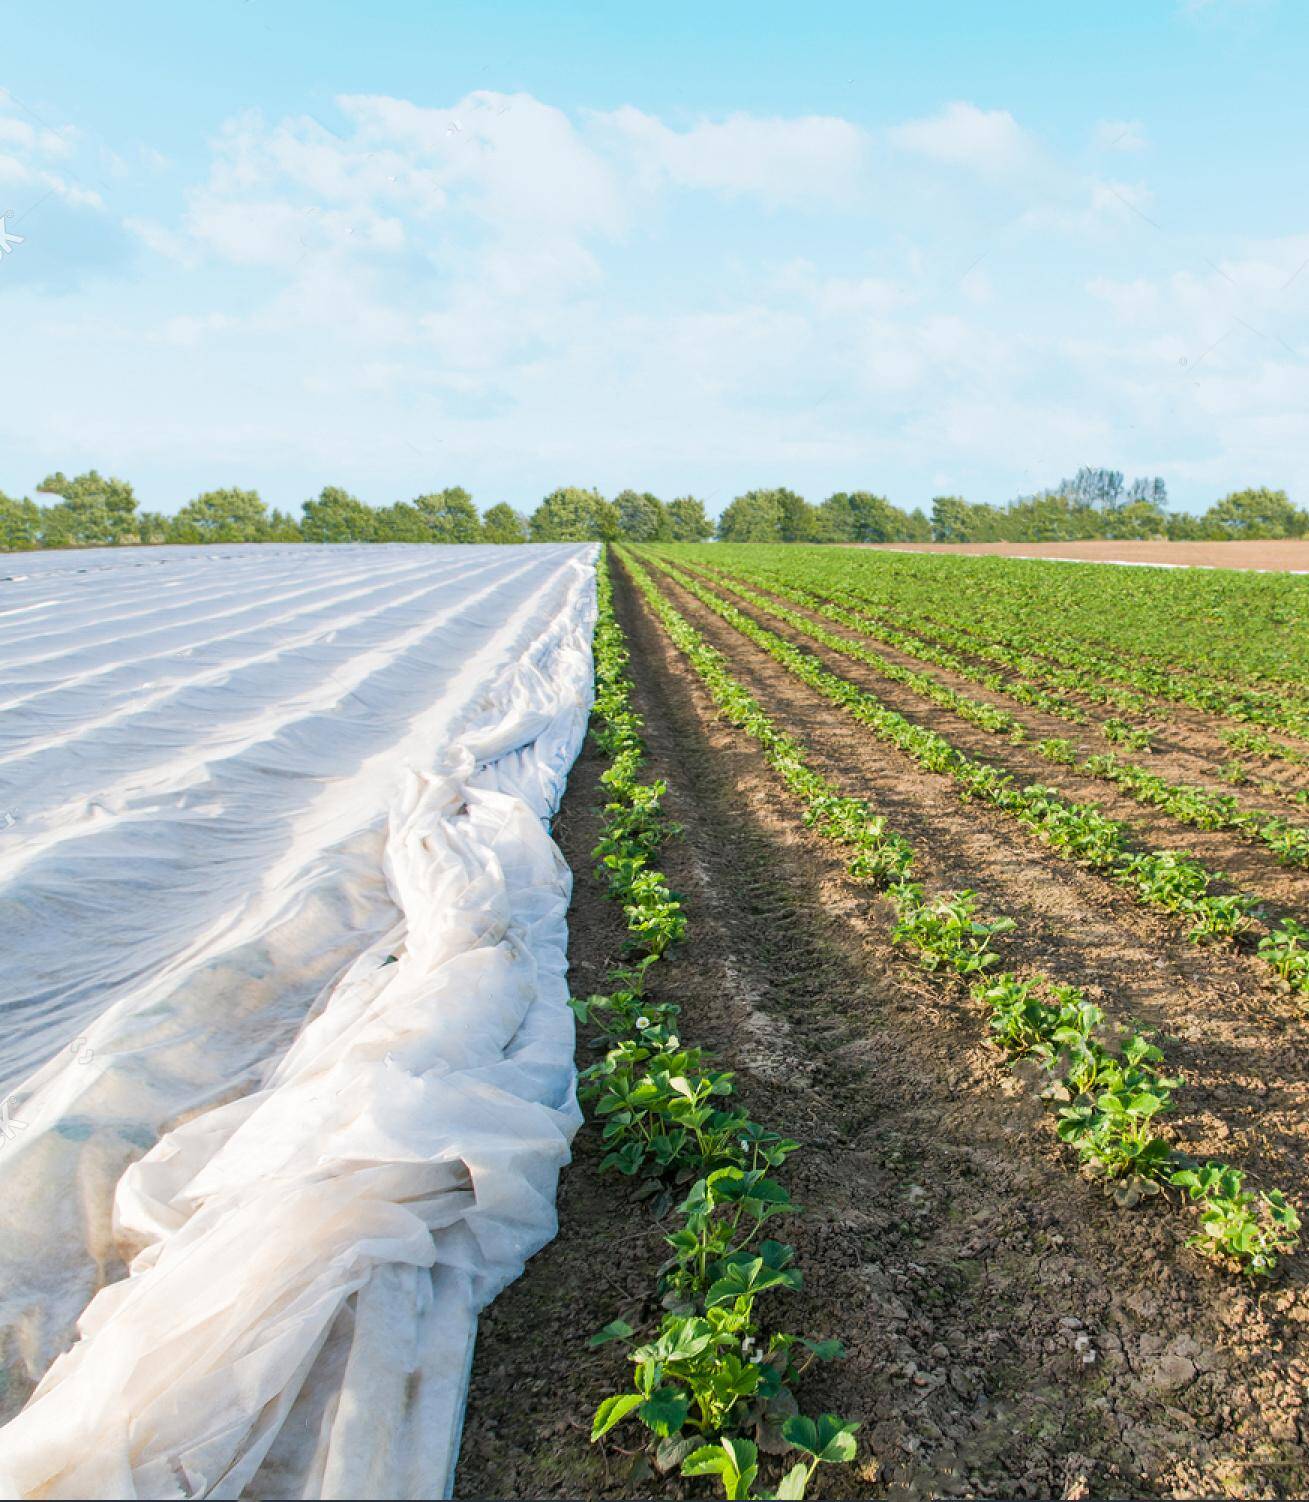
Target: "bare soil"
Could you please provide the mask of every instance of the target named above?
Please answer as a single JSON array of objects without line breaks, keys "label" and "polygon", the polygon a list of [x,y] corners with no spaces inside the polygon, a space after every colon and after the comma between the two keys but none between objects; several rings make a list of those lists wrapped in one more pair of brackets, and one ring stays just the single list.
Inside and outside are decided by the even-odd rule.
[{"label": "bare soil", "polygon": [[[787,1225],[806,1277],[803,1292],[777,1297],[771,1313],[789,1328],[845,1339],[849,1359],[809,1374],[801,1406],[862,1420],[856,1465],[823,1473],[823,1497],[1297,1497],[1309,1492],[1304,1378],[1309,1375],[1309,1257],[1297,1255],[1274,1288],[1249,1289],[1184,1247],[1189,1217],[1163,1200],[1123,1212],[1072,1169],[1039,1105],[985,1043],[983,1021],[965,993],[917,970],[889,941],[889,908],[847,879],[841,854],[806,828],[751,742],[716,719],[707,696],[620,574],[617,591],[655,772],[670,782],[669,811],[686,832],[665,847],[665,868],[691,913],[692,933],[660,981],[682,1003],[682,1034],[715,1050],[754,1115],[804,1144],[787,1166],[788,1185],[808,1211]],[[1129,898],[1026,841],[988,811],[962,807],[943,781],[910,767],[680,591],[668,592],[785,727],[808,738],[818,768],[883,809],[920,852],[926,882],[978,888],[986,908],[1020,920],[1005,965],[1033,964],[1088,987],[1112,1015],[1128,1010],[1159,1025],[1189,1080],[1176,1134],[1192,1151],[1218,1150],[1303,1194],[1307,1186],[1304,1023],[1256,983],[1240,955],[1196,952]],[[456,1492],[463,1497],[712,1497],[714,1485],[651,1474],[632,1427],[616,1431],[618,1445],[588,1445],[593,1408],[625,1381],[619,1348],[587,1349],[587,1335],[618,1315],[650,1328],[660,1230],[627,1181],[598,1175],[597,1133],[585,1127],[560,1190],[560,1235],[483,1316]],[[570,950],[578,992],[599,987],[622,942],[622,918],[590,873],[602,765],[589,749],[576,765],[556,833],[576,875]]]},{"label": "bare soil", "polygon": [[939,543],[887,544],[851,544],[857,546],[905,551],[1057,559],[1094,562],[1175,565],[1197,567],[1309,572],[1309,539],[1214,542],[1125,541],[1094,540],[1073,542],[1010,543],[1006,542],[953,544]]}]

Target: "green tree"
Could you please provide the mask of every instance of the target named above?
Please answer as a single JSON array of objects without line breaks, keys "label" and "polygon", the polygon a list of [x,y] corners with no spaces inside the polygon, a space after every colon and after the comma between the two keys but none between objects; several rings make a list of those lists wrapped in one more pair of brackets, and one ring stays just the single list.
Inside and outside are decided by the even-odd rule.
[{"label": "green tree", "polygon": [[781,541],[786,542],[811,542],[817,540],[818,534],[817,508],[812,507],[798,494],[786,488],[780,488],[774,492],[778,500],[781,518]]},{"label": "green tree", "polygon": [[826,499],[818,509],[818,527],[820,540],[872,543],[910,540],[914,529],[909,515],[883,497],[869,492],[858,491],[851,493],[838,492]]},{"label": "green tree", "polygon": [[269,515],[266,532],[266,540],[272,542],[298,542],[302,540],[299,522],[291,515],[275,508]]},{"label": "green tree", "polygon": [[932,539],[938,542],[957,542],[968,541],[970,529],[970,506],[962,497],[946,495],[933,498],[931,519]]},{"label": "green tree", "polygon": [[727,542],[778,542],[782,540],[782,509],[775,490],[753,490],[736,497],[724,510],[718,522],[717,533],[719,540]]},{"label": "green tree", "polygon": [[454,544],[481,541],[482,524],[470,493],[457,485],[435,493],[421,495],[415,499],[414,506],[427,521],[430,542]]},{"label": "green tree", "polygon": [[41,512],[37,505],[29,499],[15,500],[0,492],[0,551],[9,552],[31,550],[41,546],[40,531]]},{"label": "green tree", "polygon": [[714,535],[714,526],[707,516],[704,501],[689,495],[675,499],[667,505],[668,522],[672,540],[680,542],[703,542]]},{"label": "green tree", "polygon": [[322,543],[368,542],[375,540],[376,516],[369,507],[340,487],[328,486],[323,488],[319,496],[304,502],[301,532],[304,541]]},{"label": "green tree", "polygon": [[200,542],[250,542],[263,540],[267,525],[267,514],[264,504],[256,491],[227,488],[203,493],[187,503],[177,512],[175,520],[179,534],[194,532]]},{"label": "green tree", "polygon": [[905,524],[904,535],[901,540],[908,542],[926,542],[931,540],[932,536],[931,522],[921,507],[916,507],[913,512],[907,514]]},{"label": "green tree", "polygon": [[850,496],[843,492],[837,492],[826,498],[817,508],[817,540],[826,543],[850,543],[857,540],[855,515]]},{"label": "green tree", "polygon": [[1284,491],[1259,487],[1230,493],[1211,507],[1202,520],[1217,535],[1235,538],[1271,539],[1302,536],[1305,531],[1309,516],[1294,507]]},{"label": "green tree", "polygon": [[483,518],[482,531],[482,540],[488,543],[501,544],[518,544],[527,542],[528,532],[527,520],[507,503],[501,502],[489,507]]},{"label": "green tree", "polygon": [[548,494],[533,513],[529,523],[532,542],[581,541],[596,540],[611,541],[618,537],[618,517],[615,507],[596,490],[587,490],[576,487],[564,487]]},{"label": "green tree", "polygon": [[47,477],[38,487],[38,492],[62,497],[59,503],[44,509],[42,517],[43,534],[50,534],[45,546],[91,546],[112,545],[135,539],[134,525],[136,501],[130,484],[115,478],[106,478],[92,470],[71,480],[59,472]]},{"label": "green tree", "polygon": [[638,493],[629,489],[621,492],[615,497],[613,504],[617,514],[619,536],[624,540],[632,542],[648,542],[671,539],[671,528],[664,504],[651,493]]},{"label": "green tree", "polygon": [[1142,540],[1164,539],[1168,534],[1168,516],[1153,499],[1142,498],[1131,500],[1107,517],[1104,535],[1117,540],[1127,539]]},{"label": "green tree", "polygon": [[414,505],[406,502],[398,502],[388,507],[378,508],[373,512],[373,531],[370,540],[378,542],[394,542],[427,543],[433,541],[432,528],[429,518]]},{"label": "green tree", "polygon": [[170,536],[170,532],[174,518],[152,511],[137,512],[135,523],[136,538],[143,545],[158,545],[167,543],[173,540]]}]

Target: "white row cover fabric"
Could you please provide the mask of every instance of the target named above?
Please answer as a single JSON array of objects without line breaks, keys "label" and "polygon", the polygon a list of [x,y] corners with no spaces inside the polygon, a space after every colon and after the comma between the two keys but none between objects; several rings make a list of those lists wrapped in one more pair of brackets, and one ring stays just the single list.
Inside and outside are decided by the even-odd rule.
[{"label": "white row cover fabric", "polygon": [[478,1312],[555,1232],[555,1183],[578,1123],[564,958],[570,873],[545,830],[584,734],[591,696],[594,547],[343,547],[152,549],[12,558],[0,599],[0,910],[7,946],[0,1075],[17,1076],[0,1116],[0,1329],[10,1421],[0,1429],[0,1494],[9,1497],[425,1497],[449,1495]]}]

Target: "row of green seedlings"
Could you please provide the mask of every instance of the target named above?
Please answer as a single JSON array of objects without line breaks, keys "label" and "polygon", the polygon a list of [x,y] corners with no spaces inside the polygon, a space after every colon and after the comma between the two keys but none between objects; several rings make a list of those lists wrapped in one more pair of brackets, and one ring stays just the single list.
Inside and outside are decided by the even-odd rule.
[{"label": "row of green seedlings", "polygon": [[[993,735],[1005,735],[1012,745],[1026,747],[1053,764],[1065,766],[1078,775],[1110,782],[1137,802],[1160,809],[1183,824],[1206,830],[1230,830],[1262,843],[1283,863],[1309,869],[1309,829],[1281,817],[1244,808],[1236,795],[1216,793],[1190,784],[1175,784],[1139,764],[1123,760],[1113,753],[1095,754],[1079,761],[1076,745],[1068,738],[1032,736],[1011,711],[968,697],[927,673],[902,666],[829,631],[751,589],[735,576],[713,569],[713,580],[767,613],[844,656],[866,663],[883,675]],[[769,579],[768,588],[775,595],[802,603],[806,609],[853,630],[864,630],[858,615],[828,602],[806,598],[806,593]]]},{"label": "row of green seedlings", "polygon": [[[1084,709],[1022,677],[1008,678],[969,659],[981,655],[975,642],[969,644],[970,657],[869,613],[859,600],[834,587],[824,595],[800,586],[774,569],[756,568],[750,574],[773,592],[850,625],[861,632],[916,659],[933,664],[1008,697],[1080,726],[1088,723],[1089,717]],[[986,657],[1016,671],[1022,671],[1020,655],[991,644],[987,644]],[[695,558],[695,567],[702,573],[726,580],[736,577],[735,571]],[[941,638],[948,641],[953,634],[947,628]]]},{"label": "row of green seedlings", "polygon": [[[1222,739],[1234,751],[1261,758],[1275,760],[1301,766],[1309,766],[1309,754],[1300,749],[1286,745],[1265,732],[1245,726],[1222,732]],[[1238,760],[1224,764],[1224,772],[1233,781],[1248,780],[1248,774]],[[1309,790],[1298,789],[1288,794],[1294,802],[1309,803]]]},{"label": "row of green seedlings", "polygon": [[[968,638],[961,630],[940,624],[932,625],[937,641],[926,638],[921,625],[910,631],[868,612],[871,601],[842,589],[833,581],[824,581],[825,594],[798,586],[795,579],[770,568],[755,566],[749,576],[779,594],[911,656],[952,672],[991,691],[1078,725],[1093,724],[1081,706],[1038,686],[1039,681],[1134,714],[1150,715],[1149,700],[1104,686],[1089,673],[1052,668],[1009,645]],[[1247,725],[1218,732],[1231,751],[1309,766],[1309,755]],[[1303,805],[1309,804],[1309,791],[1251,775],[1250,769],[1236,757],[1220,763],[1216,774],[1233,786],[1252,785],[1261,795]],[[1151,751],[1158,726],[1112,715],[1094,725],[1107,740],[1134,752]],[[703,573],[728,579],[734,576],[724,568],[713,567],[696,557],[696,565]],[[1009,677],[983,666],[984,662],[999,663],[1011,672],[1028,676]],[[940,643],[953,643],[957,651]]]},{"label": "row of green seedlings", "polygon": [[[618,1339],[630,1345],[633,1389],[605,1398],[594,1417],[593,1443],[630,1418],[649,1430],[658,1469],[719,1478],[728,1498],[802,1498],[818,1465],[853,1460],[857,1424],[827,1413],[814,1420],[800,1413],[793,1389],[811,1362],[842,1358],[842,1344],[764,1328],[759,1305],[766,1295],[802,1286],[792,1247],[763,1233],[771,1223],[800,1209],[774,1173],[798,1147],[731,1104],[733,1077],[678,1037],[678,1005],[651,993],[650,972],[686,935],[687,915],[654,862],[659,846],[676,829],[660,811],[667,784],[639,779],[645,756],[641,721],[632,704],[628,649],[613,611],[611,582],[604,562],[598,571],[599,615],[594,641],[596,688],[591,734],[610,762],[601,777],[608,793],[600,841],[593,853],[610,897],[622,903],[628,927],[627,962],[610,973],[612,992],[570,1002],[579,1020],[594,1027],[602,1058],[580,1075],[580,1098],[604,1122],[602,1170],[644,1179],[638,1194],[659,1200],[658,1215],[676,1222],[666,1238],[671,1254],[658,1272],[658,1291],[665,1309],[654,1339],[635,1344],[633,1327],[617,1319],[591,1338],[593,1347]],[[799,1454],[774,1493],[756,1493],[761,1445],[771,1454]]]},{"label": "row of green seedlings", "polygon": [[[1304,701],[1283,690],[1235,686],[1229,681],[1205,676],[1200,670],[1169,668],[1121,648],[1100,647],[1054,628],[1038,599],[1027,597],[1028,614],[1040,615],[1038,633],[1024,633],[1009,625],[1005,631],[1006,641],[1014,647],[1105,686],[1119,684],[1127,686],[1126,691],[1112,689],[1125,705],[1148,711],[1150,699],[1170,701],[1239,720],[1264,724],[1302,738],[1309,736],[1309,722]],[[985,634],[985,624],[952,623],[957,630],[980,639]],[[936,616],[927,616],[933,625],[946,625]]]},{"label": "row of green seedlings", "polygon": [[[992,691],[1077,725],[1091,725],[1091,718],[1079,705],[1059,696],[1072,692],[1090,701],[1122,711],[1099,722],[1097,727],[1107,740],[1135,752],[1152,751],[1159,710],[1148,696],[1104,683],[1089,670],[1056,667],[1008,643],[997,643],[970,635],[961,628],[925,616],[911,632],[868,611],[876,602],[826,581],[824,594],[796,588],[794,581],[766,568],[758,573],[768,587],[815,610],[831,605],[848,612],[844,623],[909,655],[953,672]],[[1239,755],[1309,766],[1309,754],[1250,726],[1242,725],[1218,732],[1221,740],[1238,755],[1219,764],[1217,775],[1234,786],[1252,785],[1261,795],[1303,805],[1309,804],[1309,789],[1294,789],[1263,777],[1254,777]],[[985,663],[997,664],[1013,677],[985,667]],[[1058,694],[1046,691],[1042,683],[1058,690]],[[843,619],[834,612],[822,611],[834,619]]]},{"label": "row of green seedlings", "polygon": [[[1265,695],[1244,690],[1233,693],[1230,684],[1208,679],[1202,694],[1189,676],[1180,677],[1127,653],[1124,661],[1075,637],[1057,634],[1043,616],[1039,635],[1026,635],[1008,622],[1003,645],[989,640],[980,626],[943,618],[933,610],[909,611],[902,598],[893,602],[886,592],[872,593],[868,580],[856,579],[857,594],[850,594],[848,578],[844,600],[862,608],[895,609],[898,617],[913,619],[915,630],[953,644],[959,650],[979,658],[996,662],[1023,674],[1029,680],[1081,694],[1094,702],[1112,705],[1129,714],[1148,716],[1158,713],[1158,699],[1170,699],[1244,720],[1258,717],[1275,725],[1285,720],[1292,733],[1309,734],[1309,722],[1304,721],[1302,705],[1282,694]],[[1130,744],[1141,732],[1124,725],[1121,731]],[[932,591],[939,611],[940,592]],[[1137,689],[1118,686],[1128,683],[1139,685]]]},{"label": "row of green seedlings", "polygon": [[[996,664],[1009,672],[1021,675],[1016,685],[998,673],[985,675],[977,680],[1005,692],[1014,687],[1014,696],[1079,724],[1088,718],[1080,708],[1042,690],[1041,684],[1062,694],[1073,693],[1132,715],[1149,716],[1153,705],[1147,696],[1107,684],[1086,668],[1062,667],[1007,640],[1000,642],[978,635],[976,631],[923,611],[915,612],[902,605],[866,593],[868,586],[860,580],[861,592],[855,592],[846,579],[844,589],[823,575],[814,581],[823,591],[819,598],[834,600],[860,612],[884,640],[912,654],[923,648],[925,660],[937,660],[935,653],[940,652],[940,664],[956,671],[980,671],[970,659]],[[1150,731],[1115,718],[1110,736],[1133,741],[1140,750]],[[880,614],[872,617],[868,611],[896,609],[897,620],[893,623]],[[906,620],[911,624],[911,633],[902,629]]]},{"label": "row of green seedlings", "polygon": [[[1103,873],[1127,888],[1143,904],[1188,920],[1187,938],[1194,943],[1239,942],[1263,915],[1258,899],[1244,893],[1216,894],[1210,886],[1225,879],[1188,855],[1168,850],[1133,852],[1129,847],[1130,827],[1107,817],[1093,805],[1073,802],[1045,784],[1020,784],[1008,773],[969,757],[937,732],[915,724],[883,704],[876,696],[825,668],[821,661],[761,625],[661,557],[657,565],[703,604],[800,679],[927,770],[953,779],[963,800],[981,799],[1005,812],[1033,831],[1056,855]],[[1271,982],[1289,992],[1309,997],[1309,928],[1285,917],[1257,940],[1256,955],[1269,969]],[[812,625],[797,617],[797,629],[808,632]],[[841,648],[858,651],[837,637]]]},{"label": "row of green seedlings", "polygon": [[967,981],[972,999],[988,1007],[990,1036],[1012,1062],[1033,1061],[1043,1078],[1042,1097],[1056,1109],[1058,1135],[1123,1207],[1172,1187],[1196,1206],[1201,1222],[1188,1244],[1254,1278],[1271,1275],[1280,1256],[1298,1246],[1299,1215],[1279,1189],[1257,1194],[1245,1188],[1243,1171],[1221,1162],[1198,1163],[1172,1148],[1156,1129],[1181,1081],[1165,1072],[1162,1052],[1145,1032],[1107,1026],[1103,1011],[1074,986],[1058,984],[1043,974],[993,973],[999,959],[992,941],[1016,926],[1008,916],[986,920],[977,913],[977,893],[967,890],[928,897],[912,876],[914,849],[861,799],[846,796],[809,765],[805,745],[780,729],[728,669],[727,662],[666,599],[637,560],[624,553],[624,563],[670,639],[701,679],[723,717],[752,737],[783,784],[802,806],[805,824],[852,853],[847,868],[852,879],[882,888],[897,910],[893,940],[915,950],[921,967]]}]

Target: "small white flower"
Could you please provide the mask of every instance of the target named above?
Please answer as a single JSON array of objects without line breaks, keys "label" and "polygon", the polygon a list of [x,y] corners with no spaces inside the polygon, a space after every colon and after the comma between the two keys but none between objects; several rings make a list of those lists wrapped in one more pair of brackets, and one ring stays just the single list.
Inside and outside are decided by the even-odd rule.
[{"label": "small white flower", "polygon": [[648,1028],[650,1024],[648,1019],[645,1015],[637,1017],[636,1022],[636,1027],[641,1030]]},{"label": "small white flower", "polygon": [[673,1049],[679,1048],[680,1040],[676,1034],[671,1034],[668,1039],[668,1046]]}]

